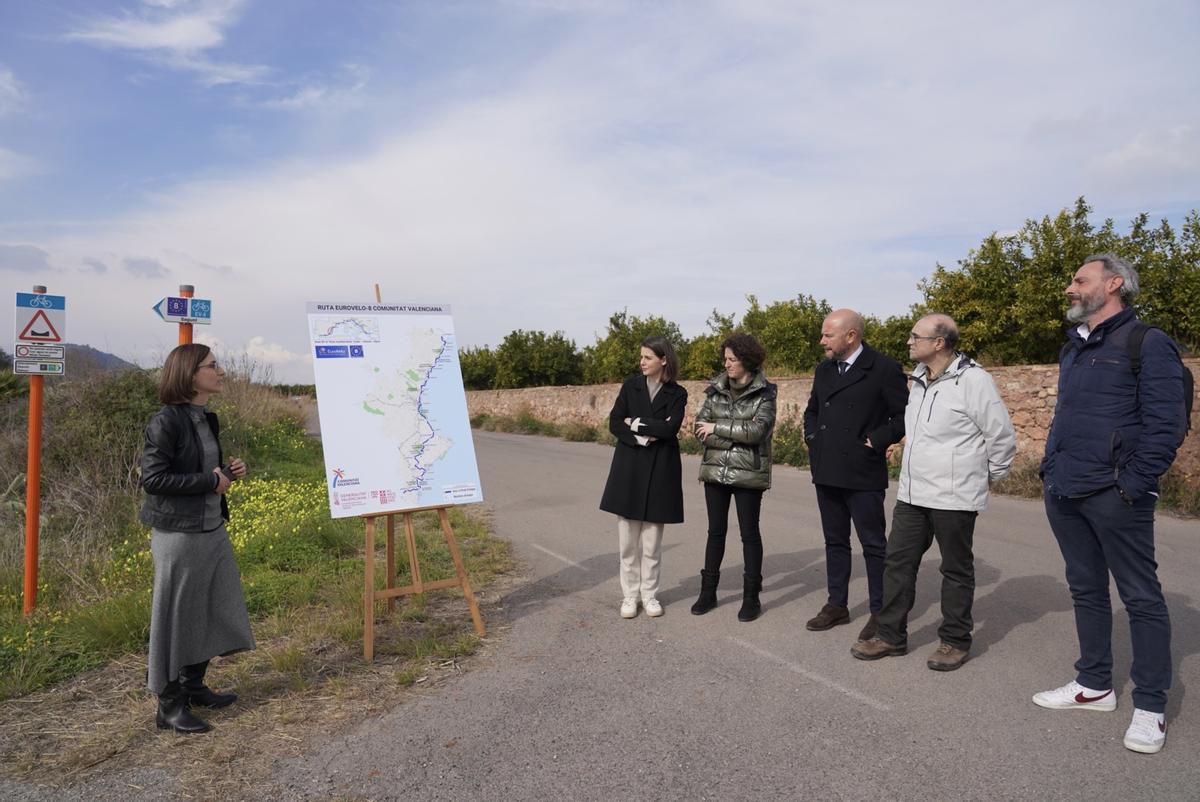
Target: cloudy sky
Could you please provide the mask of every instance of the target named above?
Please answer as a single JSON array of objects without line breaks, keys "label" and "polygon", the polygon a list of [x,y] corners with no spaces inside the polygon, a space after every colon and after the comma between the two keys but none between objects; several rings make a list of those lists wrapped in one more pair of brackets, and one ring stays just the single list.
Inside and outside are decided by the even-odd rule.
[{"label": "cloudy sky", "polygon": [[[248,352],[284,381],[311,381],[304,301],[371,300],[377,282],[386,301],[450,303],[462,344],[494,345],[513,328],[561,330],[581,344],[590,343],[613,311],[664,315],[696,335],[713,308],[741,314],[749,292],[768,302],[807,293],[882,316],[905,311],[935,263],[952,264],[985,236],[1088,198],[1097,214],[1123,224],[1140,211],[1176,222],[1200,203],[1200,6],[1192,0],[968,3],[548,0],[390,2],[298,0],[0,0],[0,281],[9,298],[38,282],[69,298],[69,338],[149,365],[174,344],[174,328],[158,321],[150,306],[185,282],[214,302],[215,323],[202,336],[228,353]],[[12,330],[12,306],[5,306],[0,331]]]}]

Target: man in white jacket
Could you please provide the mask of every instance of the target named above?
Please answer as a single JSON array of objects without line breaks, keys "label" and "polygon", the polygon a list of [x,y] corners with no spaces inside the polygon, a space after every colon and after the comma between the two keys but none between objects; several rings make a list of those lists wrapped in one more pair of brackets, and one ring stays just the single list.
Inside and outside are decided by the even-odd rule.
[{"label": "man in white jacket", "polygon": [[946,671],[958,669],[969,657],[973,624],[971,615],[974,593],[973,532],[978,512],[985,509],[990,485],[1008,475],[1017,449],[1009,414],[990,375],[970,358],[956,352],[959,335],[955,322],[947,315],[931,314],[917,321],[908,340],[910,356],[919,364],[914,372],[905,417],[905,445],[884,570],[884,597],[876,637],[856,643],[850,651],[857,659],[870,660],[907,653],[907,617],[914,603],[917,574],[922,557],[936,538],[941,555],[943,625],[939,628],[940,644],[926,663],[931,670]]}]

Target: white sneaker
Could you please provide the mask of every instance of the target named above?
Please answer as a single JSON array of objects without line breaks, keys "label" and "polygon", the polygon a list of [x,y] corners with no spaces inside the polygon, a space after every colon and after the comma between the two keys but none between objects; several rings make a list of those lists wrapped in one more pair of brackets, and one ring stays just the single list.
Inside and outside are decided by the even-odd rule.
[{"label": "white sneaker", "polygon": [[642,605],[648,617],[658,617],[663,615],[663,609],[659,601],[656,598],[653,597],[642,600]]},{"label": "white sneaker", "polygon": [[1054,709],[1078,709],[1111,712],[1117,708],[1116,696],[1112,689],[1104,690],[1092,690],[1073,681],[1056,689],[1037,693],[1032,697],[1032,701],[1043,708]]},{"label": "white sneaker", "polygon": [[1156,753],[1161,750],[1165,742],[1166,732],[1165,715],[1140,709],[1135,709],[1131,722],[1124,736],[1124,746],[1128,749],[1136,752],[1150,754]]},{"label": "white sneaker", "polygon": [[634,596],[623,598],[620,610],[620,614],[622,618],[629,619],[636,617],[638,609],[638,598]]}]

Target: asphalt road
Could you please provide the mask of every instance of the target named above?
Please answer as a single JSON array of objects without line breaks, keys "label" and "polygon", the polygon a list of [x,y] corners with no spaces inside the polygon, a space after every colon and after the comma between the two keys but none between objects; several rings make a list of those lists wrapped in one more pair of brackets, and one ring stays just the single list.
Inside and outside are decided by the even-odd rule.
[{"label": "asphalt road", "polygon": [[[996,497],[976,528],[976,639],[971,661],[952,674],[929,671],[924,658],[937,644],[939,581],[935,547],[923,566],[910,627],[910,655],[868,663],[854,660],[848,650],[866,615],[866,584],[856,546],[851,625],[813,634],[802,625],[824,602],[823,546],[809,474],[781,467],[763,505],[765,614],[754,623],[738,623],[741,553],[732,531],[717,609],[703,618],[688,614],[698,588],[705,529],[702,494],[696,483],[685,485],[688,522],[667,528],[663,564],[663,618],[620,619],[614,517],[596,510],[612,450],[534,437],[477,432],[476,444],[486,497],[499,535],[512,541],[528,570],[527,580],[504,598],[488,624],[507,629],[475,671],[343,736],[331,738],[305,759],[280,765],[275,778],[291,798],[464,799],[754,799],[1200,799],[1200,711],[1187,692],[1200,675],[1200,614],[1194,589],[1199,567],[1196,521],[1159,518],[1158,555],[1174,628],[1175,681],[1168,708],[1169,734],[1165,751],[1148,757],[1124,750],[1121,741],[1131,713],[1127,618],[1118,611],[1114,631],[1118,712],[1045,711],[1031,704],[1031,694],[1072,680],[1076,643],[1062,563],[1038,502]],[[685,476],[697,475],[697,458],[685,457]]]},{"label": "asphalt road", "polygon": [[[848,650],[867,613],[865,580],[856,546],[850,625],[815,634],[802,625],[825,602],[823,546],[809,474],[781,467],[763,505],[764,615],[754,623],[739,623],[741,557],[733,527],[716,611],[692,617],[706,526],[700,485],[685,485],[688,523],[667,527],[663,565],[663,618],[620,619],[615,519],[596,509],[612,450],[544,438],[478,432],[475,438],[486,498],[499,535],[513,542],[526,570],[505,596],[485,607],[493,637],[465,675],[425,691],[355,729],[325,738],[301,759],[278,762],[271,778],[283,800],[1041,800],[1200,800],[1200,707],[1187,693],[1200,677],[1200,612],[1194,588],[1200,571],[1197,521],[1159,518],[1158,556],[1174,629],[1175,684],[1168,705],[1168,745],[1156,756],[1134,754],[1120,743],[1131,714],[1128,621],[1119,610],[1113,631],[1120,707],[1113,713],[1042,710],[1029,696],[1072,679],[1077,646],[1062,564],[1039,502],[995,497],[976,529],[975,645],[971,661],[952,674],[929,671],[924,657],[937,646],[939,579],[935,547],[923,566],[910,625],[910,655],[867,663],[853,659]],[[0,780],[0,799],[175,799],[182,789],[155,769],[98,777],[61,791]],[[697,475],[697,458],[685,456],[685,476]]]}]

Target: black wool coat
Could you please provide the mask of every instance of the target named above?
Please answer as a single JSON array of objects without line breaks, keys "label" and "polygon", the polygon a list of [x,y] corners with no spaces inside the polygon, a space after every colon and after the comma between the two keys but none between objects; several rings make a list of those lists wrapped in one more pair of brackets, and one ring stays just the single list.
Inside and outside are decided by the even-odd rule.
[{"label": "black wool coat", "polygon": [[[610,414],[609,429],[618,440],[599,508],[628,519],[660,523],[681,523],[684,519],[681,460],[677,436],[687,407],[687,390],[674,382],[663,383],[652,404],[645,377],[639,374],[625,381]],[[657,438],[646,446],[639,445],[632,430],[624,422],[625,418],[640,418],[643,425],[636,434]]]},{"label": "black wool coat", "polygon": [[[886,449],[904,437],[904,415],[908,397],[907,379],[899,363],[864,344],[862,353],[846,373],[840,375],[836,359],[828,359],[820,363],[815,370],[812,390],[804,415],[805,438],[810,454],[812,481],[816,484],[856,490],[883,490],[888,484]],[[872,447],[864,445],[868,438]]]}]

